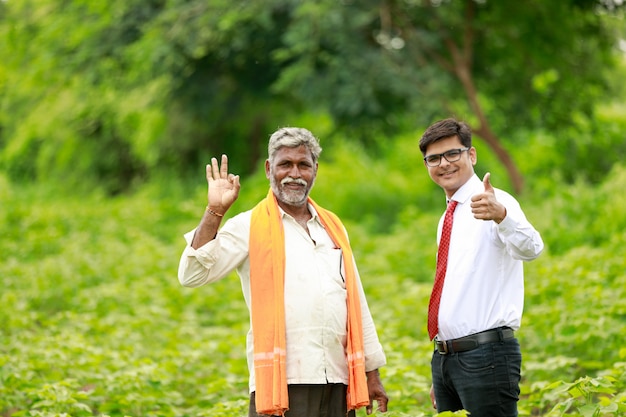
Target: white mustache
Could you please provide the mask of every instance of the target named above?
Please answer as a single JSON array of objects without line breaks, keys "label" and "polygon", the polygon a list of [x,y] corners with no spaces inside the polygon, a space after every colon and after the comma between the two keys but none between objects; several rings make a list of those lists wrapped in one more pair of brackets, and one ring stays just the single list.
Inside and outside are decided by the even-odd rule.
[{"label": "white mustache", "polygon": [[290,183],[294,183],[302,185],[306,187],[307,186],[307,182],[304,180],[300,178],[296,179],[296,178],[287,177],[282,180],[281,181],[281,185],[289,184]]}]

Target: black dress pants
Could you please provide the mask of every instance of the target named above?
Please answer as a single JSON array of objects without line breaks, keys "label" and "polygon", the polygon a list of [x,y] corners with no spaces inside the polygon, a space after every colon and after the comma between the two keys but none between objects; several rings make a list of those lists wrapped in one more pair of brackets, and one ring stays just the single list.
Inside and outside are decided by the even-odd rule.
[{"label": "black dress pants", "polygon": [[[347,386],[343,384],[298,384],[298,385],[288,385],[289,405],[289,410],[285,413],[285,417],[355,417],[355,411],[353,410],[348,413],[346,396],[347,390]],[[250,396],[249,417],[263,417],[268,415],[261,415],[256,412],[255,397],[255,391]]]}]

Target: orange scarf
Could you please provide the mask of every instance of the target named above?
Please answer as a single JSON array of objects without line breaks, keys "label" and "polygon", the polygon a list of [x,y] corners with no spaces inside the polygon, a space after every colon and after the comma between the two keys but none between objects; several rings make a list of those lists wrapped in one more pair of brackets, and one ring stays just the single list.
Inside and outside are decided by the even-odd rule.
[{"label": "orange scarf", "polygon": [[[286,373],[286,345],[284,299],[285,260],[284,237],[282,219],[275,196],[270,188],[269,195],[252,210],[249,251],[250,263],[251,312],[254,340],[254,363],[256,386],[255,398],[257,413],[262,414],[282,415],[289,408]],[[370,404],[366,378],[360,301],[353,256],[343,224],[335,214],[318,206],[310,197],[307,201],[315,208],[322,223],[337,247],[342,249],[346,278],[348,320],[347,327],[347,356],[349,375],[347,395],[348,409],[355,409]]]}]

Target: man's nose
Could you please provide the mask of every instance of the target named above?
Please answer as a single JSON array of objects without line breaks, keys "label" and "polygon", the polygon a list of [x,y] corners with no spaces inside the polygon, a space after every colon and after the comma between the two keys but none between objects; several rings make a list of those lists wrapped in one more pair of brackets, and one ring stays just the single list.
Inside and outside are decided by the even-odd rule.
[{"label": "man's nose", "polygon": [[295,164],[291,166],[289,170],[289,174],[288,175],[293,178],[300,178],[301,175],[298,167],[297,164]]}]

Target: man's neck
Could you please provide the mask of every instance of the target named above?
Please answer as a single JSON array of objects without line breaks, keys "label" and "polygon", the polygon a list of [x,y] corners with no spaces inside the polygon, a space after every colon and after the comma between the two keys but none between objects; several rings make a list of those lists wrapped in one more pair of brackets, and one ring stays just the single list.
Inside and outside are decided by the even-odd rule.
[{"label": "man's neck", "polygon": [[310,218],[311,215],[308,208],[308,201],[301,205],[293,205],[278,201],[279,207],[286,213],[297,219],[308,216]]}]

